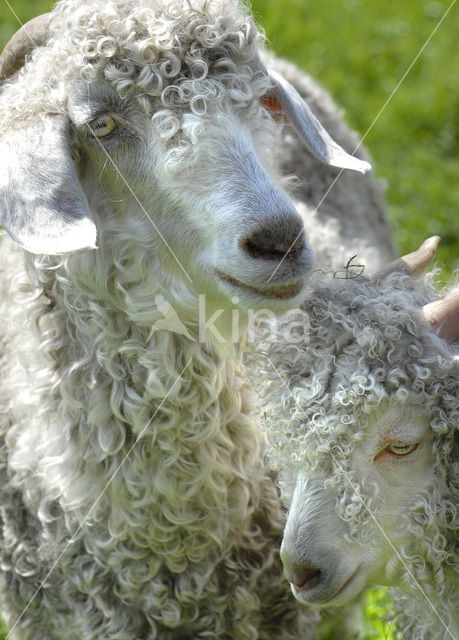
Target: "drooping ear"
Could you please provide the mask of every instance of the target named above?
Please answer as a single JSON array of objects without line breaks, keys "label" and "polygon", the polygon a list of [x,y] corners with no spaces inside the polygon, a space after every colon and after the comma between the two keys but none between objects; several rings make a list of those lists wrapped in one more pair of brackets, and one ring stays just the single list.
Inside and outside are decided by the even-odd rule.
[{"label": "drooping ear", "polygon": [[64,115],[48,114],[36,119],[33,123],[11,129],[0,139],[0,223],[15,241],[31,253],[55,255],[96,247],[96,229],[89,212],[88,204],[76,174],[76,168],[70,152],[68,137],[68,127]]},{"label": "drooping ear", "polygon": [[367,162],[359,159],[349,154],[334,141],[314,115],[307,104],[293,86],[274,70],[268,69],[268,74],[273,83],[272,92],[262,100],[266,107],[275,113],[281,113],[286,116],[312,154],[324,163],[331,166],[365,173],[371,169],[371,165]]}]

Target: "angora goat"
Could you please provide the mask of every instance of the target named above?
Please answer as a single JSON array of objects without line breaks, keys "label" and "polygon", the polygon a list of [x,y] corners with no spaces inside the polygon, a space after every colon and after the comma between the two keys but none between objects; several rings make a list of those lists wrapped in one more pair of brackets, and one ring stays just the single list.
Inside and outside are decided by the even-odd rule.
[{"label": "angora goat", "polygon": [[[276,487],[262,461],[263,436],[245,399],[238,346],[227,339],[234,311],[240,312],[241,332],[248,307],[282,310],[300,299],[312,262],[301,219],[281,185],[279,148],[308,182],[299,186],[303,209],[312,211],[338,172],[323,163],[365,171],[369,165],[346,154],[326,133],[294,88],[260,56],[260,36],[246,10],[232,0],[107,0],[62,0],[50,15],[40,18],[16,36],[0,60],[0,221],[11,236],[2,240],[0,263],[0,524],[1,611],[16,638],[41,640],[252,639],[308,637],[312,615],[302,615],[283,578],[278,552],[283,523]],[[390,237],[377,186],[371,176],[342,175],[326,213],[344,228],[353,210],[363,218],[351,235],[378,227],[383,237]],[[354,142],[330,102],[306,78],[298,84],[350,150]],[[280,112],[293,124],[300,136],[284,132]],[[392,251],[389,239],[376,256]],[[303,139],[320,160],[314,159],[301,143]]]},{"label": "angora goat", "polygon": [[[278,328],[278,341],[270,347],[270,377],[276,386],[267,415],[275,443],[270,452],[273,463],[280,472],[284,499],[291,504],[281,550],[282,561],[294,595],[302,602],[324,607],[347,604],[367,586],[375,583],[397,586],[393,593],[400,637],[424,640],[458,638],[459,628],[458,498],[459,494],[458,438],[459,410],[459,290],[453,290],[442,300],[425,282],[417,282],[407,271],[419,271],[435,253],[436,237],[414,253],[373,278],[327,279],[314,289],[304,306],[309,315],[309,338],[303,339],[300,318],[284,318]],[[289,346],[283,337],[286,333],[294,337]]]}]

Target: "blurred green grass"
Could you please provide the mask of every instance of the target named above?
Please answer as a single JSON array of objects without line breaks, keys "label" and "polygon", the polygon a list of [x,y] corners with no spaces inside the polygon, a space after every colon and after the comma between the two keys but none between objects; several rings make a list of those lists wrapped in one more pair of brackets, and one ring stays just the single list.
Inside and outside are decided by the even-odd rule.
[{"label": "blurred green grass", "polygon": [[[451,4],[449,0],[385,0],[384,4],[363,0],[253,0],[252,5],[258,21],[266,30],[270,48],[304,68],[322,84],[344,110],[348,123],[363,136],[371,128],[364,142],[373,157],[377,175],[387,182],[387,199],[396,239],[401,253],[412,252],[428,235],[437,234],[444,238],[437,255],[445,279],[459,266],[459,85],[457,78],[459,67],[459,5],[453,7],[372,127],[373,122]],[[9,0],[17,19],[4,0],[0,0],[0,49],[18,27],[18,23],[50,9],[52,2],[40,0]],[[365,640],[392,640],[391,626],[379,621],[388,609],[385,589],[375,589],[368,594],[365,604]],[[327,621],[323,626],[323,640],[342,640],[342,630]]]},{"label": "blurred green grass", "polygon": [[387,621],[389,611],[392,604],[386,588],[373,588],[366,593],[363,604],[359,607],[346,607],[343,611],[337,610],[324,615],[324,619],[320,625],[320,640],[395,640],[394,623]]}]

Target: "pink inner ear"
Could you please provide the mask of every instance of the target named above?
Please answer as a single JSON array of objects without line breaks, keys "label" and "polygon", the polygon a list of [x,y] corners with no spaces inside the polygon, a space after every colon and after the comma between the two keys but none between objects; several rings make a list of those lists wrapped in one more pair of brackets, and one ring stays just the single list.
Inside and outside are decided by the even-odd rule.
[{"label": "pink inner ear", "polygon": [[277,98],[272,94],[266,94],[261,97],[260,101],[262,106],[274,114],[278,115],[282,115],[282,107]]}]

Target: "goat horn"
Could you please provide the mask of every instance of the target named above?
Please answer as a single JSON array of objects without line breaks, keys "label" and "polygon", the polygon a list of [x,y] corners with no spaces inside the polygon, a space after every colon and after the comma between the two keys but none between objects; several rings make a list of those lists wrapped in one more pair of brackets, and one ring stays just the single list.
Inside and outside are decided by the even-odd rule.
[{"label": "goat horn", "polygon": [[425,318],[441,338],[448,340],[459,339],[459,290],[454,290],[443,298],[428,304],[421,308],[421,312]]},{"label": "goat horn", "polygon": [[36,48],[42,46],[46,43],[48,36],[48,28],[51,16],[50,12],[34,18],[21,27],[12,37],[5,47],[0,57],[0,83],[15,73],[24,65],[26,57]]},{"label": "goat horn", "polygon": [[433,236],[424,241],[420,248],[416,251],[406,255],[401,258],[394,261],[381,270],[372,277],[374,281],[383,279],[392,273],[401,273],[407,275],[417,276],[423,273],[427,268],[435,256],[439,244],[442,239],[438,236]]}]

